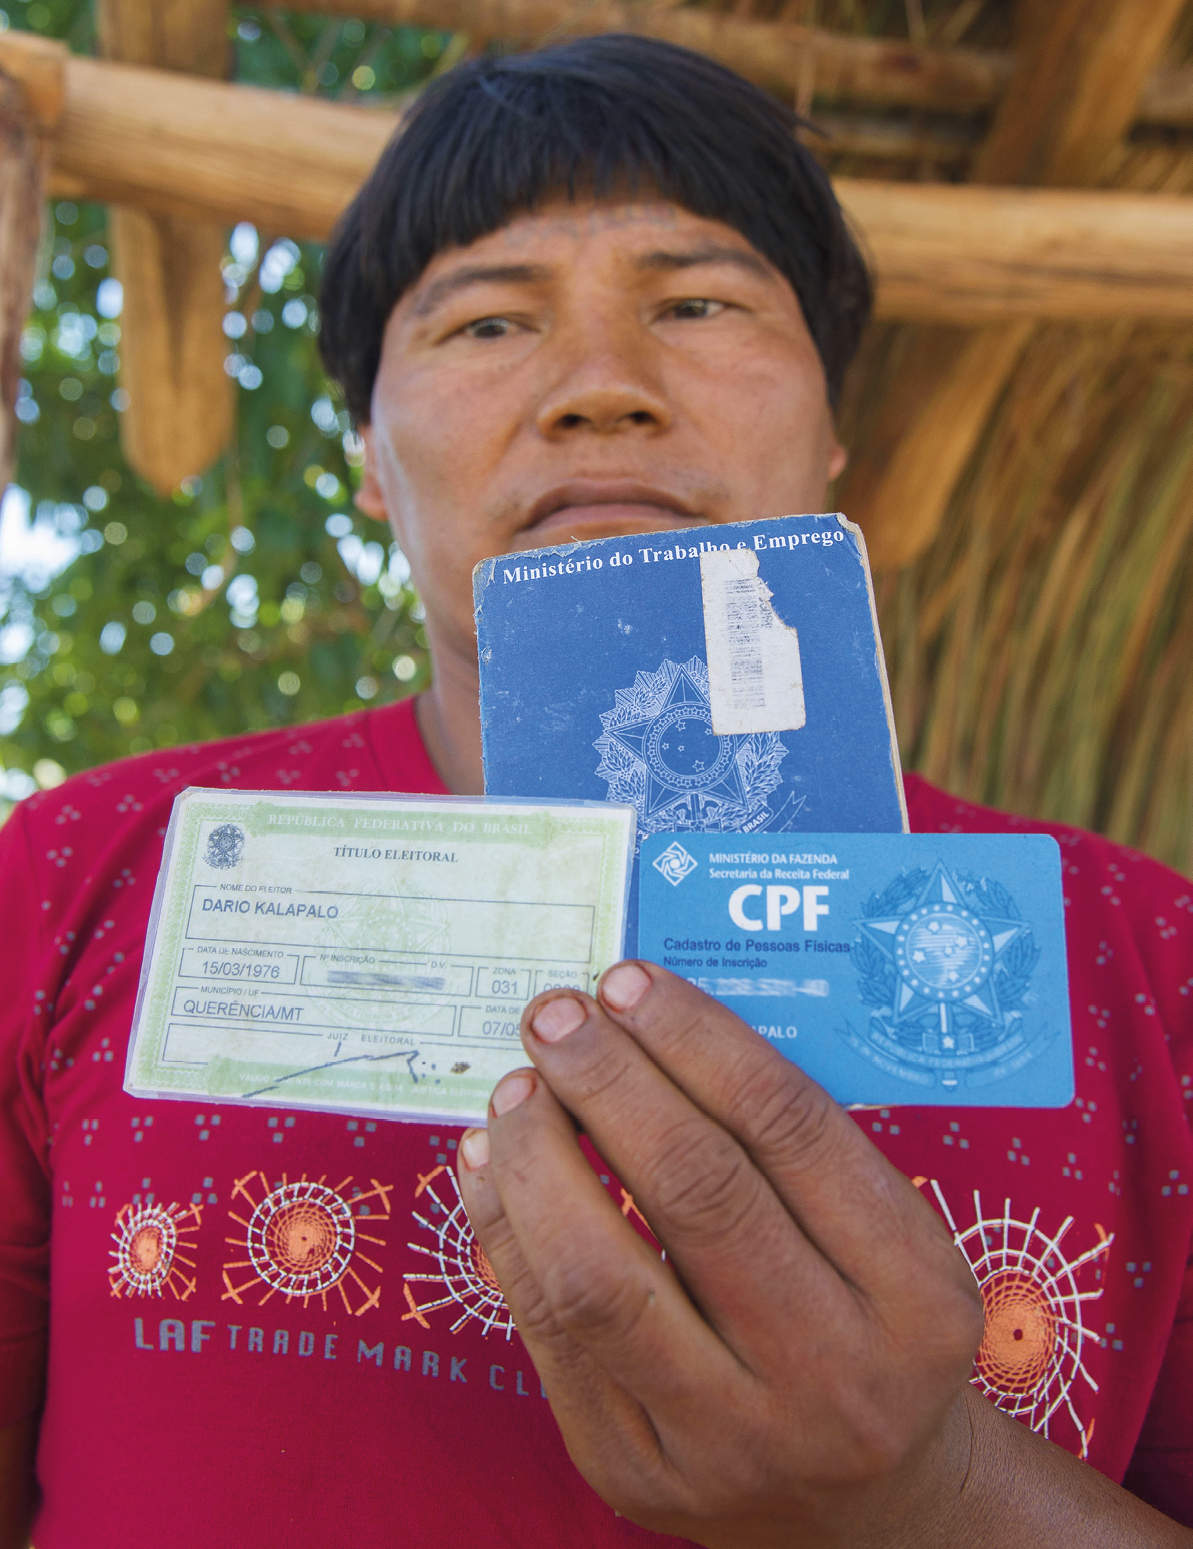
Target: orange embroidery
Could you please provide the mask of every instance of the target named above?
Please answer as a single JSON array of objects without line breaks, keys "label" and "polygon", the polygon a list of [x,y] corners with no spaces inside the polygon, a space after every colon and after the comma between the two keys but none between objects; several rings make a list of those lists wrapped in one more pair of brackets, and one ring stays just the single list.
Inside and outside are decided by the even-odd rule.
[{"label": "orange embroidery", "polygon": [[430,1324],[415,1300],[407,1279],[403,1285],[404,1296],[410,1310],[402,1316],[401,1321],[415,1320],[426,1330],[430,1331]]},{"label": "orange embroidery", "polygon": [[[362,1223],[374,1224],[374,1199],[389,1217],[391,1187],[371,1178],[372,1188],[348,1198],[342,1192],[352,1181],[350,1176],[333,1189],[320,1180],[286,1181],[271,1189],[263,1172],[252,1172],[236,1182],[231,1198],[243,1200],[249,1212],[247,1218],[230,1208],[229,1217],[242,1229],[241,1235],[224,1239],[246,1255],[223,1264],[224,1299],[240,1305],[245,1294],[264,1288],[257,1305],[263,1305],[277,1292],[289,1301],[301,1298],[304,1308],[317,1296],[326,1312],[328,1293],[337,1290],[347,1313],[357,1315],[379,1306],[380,1284],[364,1277],[358,1265],[380,1276],[384,1270],[362,1247],[363,1242],[384,1247],[385,1240],[364,1230]],[[251,1272],[240,1284],[237,1271]]]},{"label": "orange embroidery", "polygon": [[[494,1330],[511,1339],[515,1325],[488,1257],[476,1239],[465,1212],[455,1174],[442,1166],[425,1178],[420,1175],[414,1198],[427,1194],[433,1203],[431,1214],[439,1217],[437,1225],[414,1209],[411,1217],[429,1236],[432,1246],[419,1242],[409,1242],[408,1248],[432,1261],[434,1268],[425,1273],[411,1270],[404,1275],[404,1291],[410,1310],[403,1315],[403,1321],[414,1319],[424,1328],[430,1327],[426,1314],[447,1306],[460,1311],[450,1328],[454,1334],[473,1318],[480,1323],[482,1336]],[[451,1181],[454,1198],[448,1207],[437,1193],[432,1180],[443,1171]],[[431,1300],[420,1304],[410,1284],[426,1284],[435,1288]]]},{"label": "orange embroidery", "polygon": [[195,1289],[196,1281],[184,1271],[195,1269],[195,1260],[187,1254],[194,1251],[193,1234],[197,1233],[201,1220],[201,1206],[191,1204],[187,1208],[173,1202],[170,1206],[125,1204],[117,1214],[112,1239],[116,1246],[110,1253],[113,1263],[108,1272],[111,1295],[161,1296],[167,1287],[178,1300],[186,1300]]},{"label": "orange embroidery", "polygon": [[[456,1176],[450,1168],[440,1165],[427,1175],[418,1174],[414,1197],[430,1196],[432,1220],[412,1209],[412,1220],[429,1235],[432,1243],[409,1242],[410,1250],[434,1261],[434,1269],[405,1272],[403,1289],[409,1310],[402,1315],[402,1321],[416,1320],[425,1330],[431,1328],[426,1314],[448,1307],[459,1312],[449,1329],[455,1334],[473,1318],[480,1323],[482,1336],[494,1330],[510,1339],[516,1327],[490,1260],[474,1234],[463,1205]],[[621,1187],[621,1211],[627,1219],[634,1215],[647,1231],[651,1230],[629,1191]],[[433,1185],[441,1174],[448,1175],[454,1198],[445,1203]],[[434,1287],[431,1299],[421,1303],[411,1285]]]},{"label": "orange embroidery", "polygon": [[446,1170],[445,1166],[441,1164],[437,1166],[427,1175],[418,1174],[418,1185],[415,1191],[415,1198],[419,1197],[432,1181]]},{"label": "orange embroidery", "polygon": [[1062,1248],[1075,1220],[1068,1215],[1052,1235],[1039,1227],[1041,1212],[1037,1206],[1027,1221],[1014,1217],[1007,1199],[1001,1215],[983,1216],[980,1194],[974,1190],[974,1224],[960,1231],[936,1179],[930,1184],[960,1250],[965,1254],[980,1288],[986,1316],[985,1333],[975,1361],[973,1383],[1000,1408],[1047,1438],[1058,1412],[1067,1412],[1077,1432],[1081,1456],[1086,1458],[1094,1424],[1085,1425],[1073,1404],[1073,1387],[1078,1376],[1095,1393],[1099,1388],[1082,1361],[1084,1342],[1098,1338],[1083,1322],[1083,1305],[1102,1297],[1101,1266],[1093,1270],[1095,1285],[1088,1284],[1088,1270],[1108,1257],[1114,1236],[1095,1223],[1099,1241],[1071,1259]]}]

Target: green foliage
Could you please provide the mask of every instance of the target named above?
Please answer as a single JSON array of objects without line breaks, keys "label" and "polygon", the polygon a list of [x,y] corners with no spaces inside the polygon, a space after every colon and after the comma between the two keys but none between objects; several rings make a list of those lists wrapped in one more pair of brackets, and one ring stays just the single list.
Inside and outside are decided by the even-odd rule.
[{"label": "green foliage", "polygon": [[282,18],[275,12],[263,13],[247,8],[236,11],[237,78],[256,85],[296,87],[306,92],[346,100],[383,100],[415,90],[429,75],[454,61],[458,49],[451,48],[451,34],[408,28],[391,28],[353,18],[326,18],[303,15]]},{"label": "green foliage", "polygon": [[[252,226],[236,227],[224,263],[229,374],[238,378],[236,434],[221,460],[163,500],[129,470],[120,450],[119,289],[109,278],[104,209],[61,201],[49,210],[40,274],[24,336],[17,485],[30,497],[27,520],[19,493],[9,493],[0,545],[0,805],[78,769],[138,751],[299,722],[401,697],[425,685],[428,668],[421,614],[406,564],[387,532],[354,510],[351,494],[359,480],[360,444],[321,371],[316,342],[320,247],[280,239],[261,249]],[[442,35],[306,17],[288,20],[242,10],[233,19],[237,75],[255,83],[350,97],[409,92],[447,56]],[[10,0],[10,20],[87,49],[92,45],[91,9],[80,0]]]}]

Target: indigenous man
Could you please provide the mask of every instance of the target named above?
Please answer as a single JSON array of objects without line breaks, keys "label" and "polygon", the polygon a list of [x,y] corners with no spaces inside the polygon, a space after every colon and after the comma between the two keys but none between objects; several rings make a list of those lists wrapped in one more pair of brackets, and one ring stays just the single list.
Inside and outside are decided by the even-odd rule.
[{"label": "indigenous man", "polygon": [[[414,704],[130,759],[26,800],[0,834],[6,994],[0,1016],[0,1347],[4,1549],[18,1549],[31,1516],[38,1549],[127,1549],[131,1533],[168,1546],[625,1545],[671,1536],[717,1546],[1193,1544],[1193,1349],[1184,1288],[1193,1206],[1186,1100],[1193,1086],[1193,890],[1176,875],[1101,839],[1052,826],[1064,849],[1078,1097],[1063,1112],[896,1108],[850,1117],[716,1002],[649,963],[615,966],[592,998],[562,990],[533,1002],[522,1025],[529,1066],[498,1084],[486,1132],[126,1097],[120,1083],[149,907],[171,801],[184,786],[471,793],[482,790],[470,570],[481,558],[527,547],[817,511],[843,463],[832,408],[869,305],[866,275],[824,178],[799,144],[789,111],[714,64],[655,43],[611,36],[456,70],[425,95],[359,195],[327,256],[323,346],[368,448],[360,505],[393,526],[425,603],[435,685]],[[909,777],[911,824],[921,831],[1041,828],[963,804]],[[639,1209],[667,1250],[667,1265],[634,1228]],[[573,1117],[604,1161],[580,1152]]]}]

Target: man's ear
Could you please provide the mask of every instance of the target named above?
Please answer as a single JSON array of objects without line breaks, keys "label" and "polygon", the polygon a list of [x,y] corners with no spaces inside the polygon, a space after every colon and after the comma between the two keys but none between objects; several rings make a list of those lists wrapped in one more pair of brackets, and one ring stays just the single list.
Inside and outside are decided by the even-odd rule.
[{"label": "man's ear", "polygon": [[360,427],[359,433],[364,444],[364,459],[361,484],[354,498],[355,505],[370,518],[382,523],[388,523],[388,514],[381,488],[376,475],[376,460],[374,439],[371,425],[365,424]]},{"label": "man's ear", "polygon": [[844,470],[848,461],[848,453],[834,434],[830,448],[828,466],[828,482],[830,483],[837,479]]}]

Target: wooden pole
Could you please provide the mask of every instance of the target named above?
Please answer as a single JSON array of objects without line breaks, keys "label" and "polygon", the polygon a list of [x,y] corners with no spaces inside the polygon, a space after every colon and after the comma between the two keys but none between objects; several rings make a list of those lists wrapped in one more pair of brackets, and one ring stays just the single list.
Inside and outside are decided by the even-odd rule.
[{"label": "wooden pole", "polygon": [[41,129],[51,124],[56,115],[54,97],[61,103],[60,61],[55,83],[53,54],[42,54],[35,73],[39,79],[31,90],[0,68],[0,493],[6,488],[14,471],[17,424],[15,413],[21,370],[20,343],[32,292],[45,195],[48,149]]},{"label": "wooden pole", "polygon": [[[108,211],[114,273],[124,289],[120,378],[130,397],[121,421],[122,444],[130,466],[162,494],[176,487],[186,476],[202,471],[219,455],[233,429],[233,386],[222,366],[228,349],[221,329],[225,306],[219,265],[225,248],[224,224],[115,204]],[[99,45],[107,58],[193,76],[224,77],[228,72],[228,0],[98,0]]]},{"label": "wooden pole", "polygon": [[839,179],[833,186],[870,252],[877,280],[877,314],[880,318],[970,324],[1032,317],[1093,320],[1118,318],[1187,319],[1193,316],[1192,198],[1145,195],[1115,191],[1045,190]]},{"label": "wooden pole", "polygon": [[896,106],[931,107],[938,111],[981,112],[999,98],[1013,66],[1007,53],[962,49],[932,49],[885,39],[849,36],[813,27],[762,21],[720,10],[645,4],[638,0],[594,0],[579,6],[571,0],[284,0],[276,10],[342,14],[388,23],[467,33],[474,45],[496,40],[524,46],[619,31],[657,38],[707,54],[748,78],[795,98],[811,83],[817,97]]},{"label": "wooden pole", "polygon": [[980,138],[976,129],[969,120],[941,120],[925,123],[874,115],[816,111],[812,118],[819,133],[806,132],[803,143],[820,159],[845,155],[873,160],[905,162],[916,166],[926,163],[939,167],[966,167],[976,151]]}]

